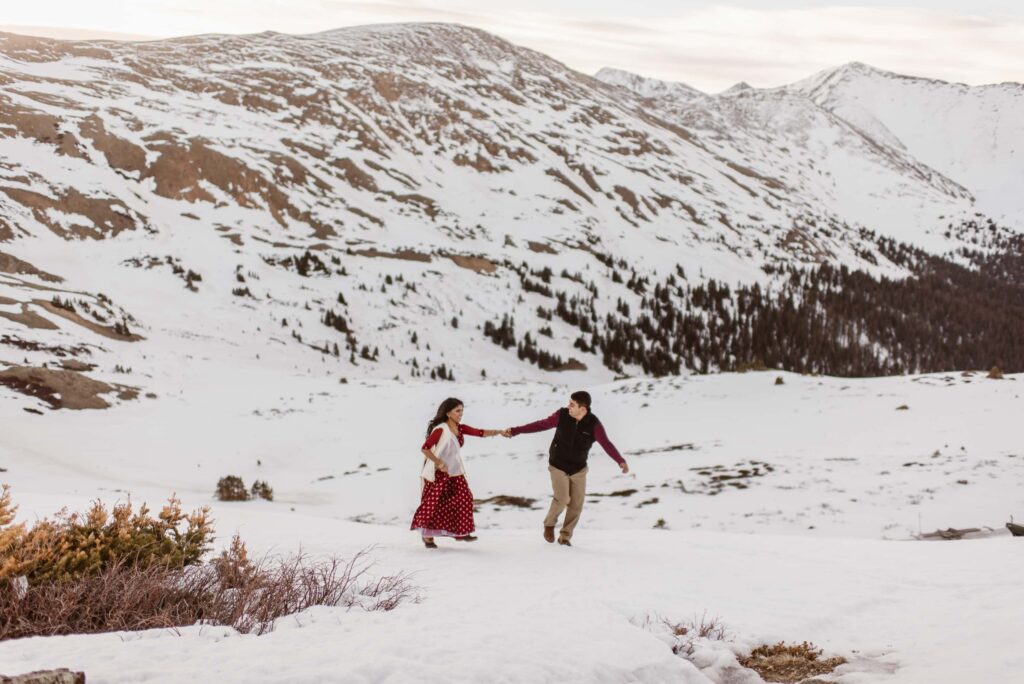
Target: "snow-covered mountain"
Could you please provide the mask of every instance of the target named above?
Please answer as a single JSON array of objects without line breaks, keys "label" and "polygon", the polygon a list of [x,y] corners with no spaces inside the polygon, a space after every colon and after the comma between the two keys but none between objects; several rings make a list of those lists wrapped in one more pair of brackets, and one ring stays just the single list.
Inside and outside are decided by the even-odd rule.
[{"label": "snow-covered mountain", "polygon": [[877,139],[898,147],[967,188],[977,200],[978,210],[1020,225],[1024,217],[1024,199],[1019,191],[1024,185],[1024,83],[1009,83],[975,86],[907,76],[881,70],[859,63],[851,63],[835,69],[824,71],[785,89],[800,93]]},{"label": "snow-covered mountain", "polygon": [[[817,194],[803,186],[833,169],[804,169],[779,178],[777,153],[763,149],[728,150],[723,130],[695,131],[653,114],[643,101],[601,84],[550,59],[475,30],[447,25],[410,25],[349,29],[302,37],[267,34],[243,37],[209,36],[141,44],[67,43],[9,36],[4,39],[5,112],[4,234],[10,237],[37,235],[45,228],[60,236],[108,237],[126,230],[168,231],[183,213],[239,239],[340,238],[350,245],[366,240],[380,247],[504,247],[504,237],[587,246],[670,269],[697,243],[718,242],[734,253],[753,248],[756,259],[804,257],[786,237],[793,229],[814,241],[805,221],[855,222],[861,218],[819,204]],[[880,176],[878,204],[906,206],[905,193],[920,195],[927,206],[912,213],[916,228],[932,227],[938,211],[954,216],[971,210],[969,193],[892,150],[855,150],[864,177]],[[783,111],[781,123],[833,142],[842,123]],[[822,254],[855,260],[842,235],[818,245]],[[751,124],[771,114],[746,113]]]},{"label": "snow-covered mountain", "polygon": [[[331,361],[330,372],[387,377],[541,377],[554,368],[605,381],[616,374],[697,367],[684,348],[698,338],[714,348],[715,325],[683,332],[689,323],[652,312],[652,293],[669,301],[708,281],[767,285],[787,267],[829,262],[897,278],[909,272],[874,236],[889,236],[939,254],[973,242],[986,217],[974,196],[983,189],[917,156],[911,144],[849,120],[804,86],[766,91],[739,86],[717,96],[607,70],[596,79],[481,31],[454,25],[413,24],[350,28],[312,35],[201,36],[145,43],[67,42],[0,34],[0,316],[7,331],[0,361],[36,365],[72,355],[104,369],[173,366],[163,350],[183,354],[196,335],[218,340],[227,356],[244,352],[288,364]],[[665,335],[652,366],[644,359],[660,329]],[[725,361],[738,364],[751,353],[736,346]],[[600,339],[594,326],[615,331]]]},{"label": "snow-covered mountain", "polygon": [[742,83],[717,95],[704,94],[684,84],[668,83],[604,68],[596,78],[636,92],[665,117],[708,135],[717,135],[731,155],[770,160],[775,175],[841,216],[917,244],[930,244],[925,234],[942,222],[921,220],[922,205],[945,203],[928,192],[971,200],[977,211],[1019,227],[1024,216],[1024,201],[1014,189],[1024,186],[1024,165],[1018,157],[1024,147],[1024,85],[1013,83],[976,87],[904,76],[853,63],[820,73],[790,86],[759,90]]}]

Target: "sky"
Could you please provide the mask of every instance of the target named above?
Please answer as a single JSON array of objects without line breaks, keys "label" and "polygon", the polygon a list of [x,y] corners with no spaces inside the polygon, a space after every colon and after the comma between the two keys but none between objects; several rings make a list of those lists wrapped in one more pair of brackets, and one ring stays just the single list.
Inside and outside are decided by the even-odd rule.
[{"label": "sky", "polygon": [[287,33],[311,33],[346,26],[393,22],[430,21],[453,22],[479,27],[520,45],[539,50],[580,71],[591,74],[607,66],[717,92],[743,80],[757,87],[778,86],[853,60],[900,73],[975,84],[1024,80],[1024,3],[1019,0],[934,0],[903,5],[879,0],[852,0],[846,3],[801,1],[735,0],[727,4],[685,0],[512,0],[492,5],[466,0],[93,0],[36,0],[7,6],[0,13],[0,30],[65,38],[150,39],[201,33],[250,33],[271,30]]}]

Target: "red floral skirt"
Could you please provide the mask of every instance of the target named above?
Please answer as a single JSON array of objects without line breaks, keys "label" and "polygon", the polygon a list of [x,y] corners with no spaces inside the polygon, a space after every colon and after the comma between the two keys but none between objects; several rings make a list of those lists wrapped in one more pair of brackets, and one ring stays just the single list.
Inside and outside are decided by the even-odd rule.
[{"label": "red floral skirt", "polygon": [[472,533],[475,529],[473,514],[473,497],[464,476],[451,477],[447,473],[436,471],[434,482],[425,481],[421,497],[421,503],[414,515],[410,530],[420,530],[424,537],[441,536],[461,537]]}]

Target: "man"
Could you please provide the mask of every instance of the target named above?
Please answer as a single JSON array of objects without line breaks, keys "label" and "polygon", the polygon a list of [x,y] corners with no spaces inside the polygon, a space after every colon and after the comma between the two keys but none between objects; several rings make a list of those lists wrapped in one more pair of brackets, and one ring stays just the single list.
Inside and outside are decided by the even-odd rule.
[{"label": "man", "polygon": [[560,545],[571,546],[571,539],[582,510],[586,489],[587,460],[590,448],[596,440],[611,458],[616,461],[624,474],[629,472],[628,465],[608,438],[601,423],[591,411],[591,396],[586,391],[579,391],[572,394],[567,407],[560,409],[546,418],[532,423],[503,430],[505,437],[556,429],[549,451],[549,469],[553,492],[553,498],[544,525],[544,539],[551,544],[555,541],[554,529],[563,511],[568,509],[560,531],[558,541]]}]

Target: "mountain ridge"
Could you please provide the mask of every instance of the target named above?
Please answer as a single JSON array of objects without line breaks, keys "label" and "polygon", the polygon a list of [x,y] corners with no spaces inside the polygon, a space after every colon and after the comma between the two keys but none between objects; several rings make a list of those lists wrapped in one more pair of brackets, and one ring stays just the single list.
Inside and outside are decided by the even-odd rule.
[{"label": "mountain ridge", "polygon": [[[875,289],[848,276],[916,280],[934,255],[952,255],[937,270],[972,268],[1011,244],[1008,231],[980,211],[970,188],[798,91],[749,89],[723,97],[685,91],[686,99],[645,98],[474,28],[407,24],[297,37],[272,33],[137,43],[73,42],[0,36],[0,249],[11,262],[65,279],[63,285],[45,284],[30,270],[0,273],[0,316],[13,330],[0,345],[0,360],[38,365],[65,356],[90,358],[112,384],[114,366],[168,372],[199,339],[215,340],[227,363],[240,348],[272,364],[320,363],[325,372],[385,377],[460,378],[480,374],[507,381],[561,372],[601,381],[626,373],[653,374],[730,369],[767,362],[815,372],[886,374],[964,362],[937,349],[902,351],[898,337],[868,330]],[[796,301],[823,301],[813,337],[790,349],[786,330]],[[848,284],[870,299],[857,304],[856,319],[841,324],[833,290]],[[849,340],[865,341],[825,357],[821,339]],[[972,293],[949,293],[958,313],[982,285],[963,276]],[[1003,333],[995,334],[976,354],[985,358],[1003,349]],[[919,322],[918,339],[937,330],[931,319]],[[906,302],[926,291],[910,283]]]}]

